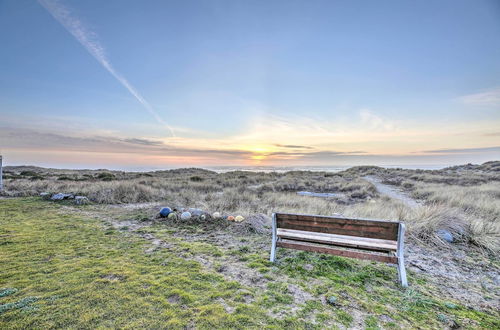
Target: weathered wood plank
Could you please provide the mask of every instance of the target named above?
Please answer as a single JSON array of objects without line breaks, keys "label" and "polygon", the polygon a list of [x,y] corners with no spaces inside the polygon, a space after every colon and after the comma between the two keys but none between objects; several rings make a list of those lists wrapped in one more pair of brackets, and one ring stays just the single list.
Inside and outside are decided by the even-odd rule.
[{"label": "weathered wood plank", "polygon": [[397,232],[398,227],[397,225],[389,228],[385,227],[371,226],[367,226],[362,223],[350,223],[346,224],[333,222],[327,222],[303,221],[299,219],[295,220],[291,219],[279,219],[278,222],[279,223],[287,224],[285,223],[303,225],[316,227],[339,228],[345,230],[359,230],[369,232],[387,232],[392,233]]},{"label": "weathered wood plank", "polygon": [[[362,240],[372,242],[377,242],[384,243],[393,244],[397,245],[397,242],[392,240],[377,239],[364,237],[354,236],[356,240]],[[329,237],[332,236],[337,236],[341,238],[343,237],[347,237],[349,238],[353,236],[345,235],[341,235],[333,234],[318,232],[313,232],[313,234],[317,235],[321,235]],[[306,233],[310,233],[312,232],[304,231],[299,231],[290,229],[280,228],[279,230],[283,232],[297,232],[302,233],[300,232]]]},{"label": "weathered wood plank", "polygon": [[284,238],[295,240],[314,242],[332,245],[345,246],[378,251],[397,251],[397,241],[374,239],[369,239],[358,237],[330,234],[308,232],[306,231],[290,230],[278,228],[277,233],[278,236]]},{"label": "weathered wood plank", "polygon": [[277,220],[278,228],[283,228],[306,231],[317,232],[342,235],[355,236],[370,238],[392,240],[397,240],[397,228],[393,230],[387,230],[383,228],[365,227],[361,226],[344,228],[341,226],[337,226],[333,224],[325,224],[319,223],[284,220]]},{"label": "weathered wood plank", "polygon": [[304,221],[327,222],[332,222],[346,224],[357,224],[362,223],[368,226],[382,227],[391,228],[395,226],[398,227],[398,222],[383,220],[359,219],[342,217],[338,216],[330,216],[308,215],[295,214],[281,213],[276,213],[277,219],[281,219],[298,220]]},{"label": "weathered wood plank", "polygon": [[399,226],[399,222],[376,220],[344,218],[346,217],[306,215],[281,213],[277,213],[276,216],[279,227],[292,229],[344,235],[359,236],[369,238],[388,239],[396,241]]},{"label": "weathered wood plank", "polygon": [[346,250],[336,249],[328,247],[317,246],[309,244],[283,241],[278,241],[276,246],[286,248],[308,251],[315,252],[324,253],[346,257],[368,260],[372,260],[382,262],[397,264],[398,262],[398,258],[393,256],[366,253]]}]

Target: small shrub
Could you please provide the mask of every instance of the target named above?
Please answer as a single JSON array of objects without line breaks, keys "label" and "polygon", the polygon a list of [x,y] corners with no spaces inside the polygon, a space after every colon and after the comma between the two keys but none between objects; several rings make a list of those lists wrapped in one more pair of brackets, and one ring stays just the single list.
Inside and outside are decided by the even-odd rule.
[{"label": "small shrub", "polygon": [[4,288],[0,289],[0,297],[3,297],[8,296],[17,292],[18,290],[15,288]]},{"label": "small shrub", "polygon": [[38,173],[34,171],[21,171],[20,174],[22,176],[38,176]]},{"label": "small shrub", "polygon": [[402,187],[406,189],[412,189],[414,186],[414,184],[410,182],[406,181],[405,180],[402,184]]},{"label": "small shrub", "polygon": [[117,177],[113,174],[108,172],[102,172],[97,175],[97,178],[103,181],[111,181],[115,179]]}]

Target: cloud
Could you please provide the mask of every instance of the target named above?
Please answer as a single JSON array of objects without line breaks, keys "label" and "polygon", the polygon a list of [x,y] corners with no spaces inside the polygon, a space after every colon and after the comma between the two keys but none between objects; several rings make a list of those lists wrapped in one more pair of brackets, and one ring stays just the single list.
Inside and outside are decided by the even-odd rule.
[{"label": "cloud", "polygon": [[127,79],[118,72],[112,65],[107,56],[104,48],[99,41],[97,35],[89,29],[76,17],[72,15],[71,11],[57,0],[38,0],[39,3],[74,37],[115,79],[125,87],[158,123],[166,127],[174,137],[175,135],[173,129],[165,122],[147,100],[138,92],[136,88],[129,83]]},{"label": "cloud", "polygon": [[309,146],[293,145],[286,145],[280,144],[276,144],[274,145],[281,148],[298,149],[314,149],[314,148]]},{"label": "cloud", "polygon": [[345,152],[339,151],[319,151],[317,152],[273,152],[268,154],[268,156],[297,156],[309,158],[322,157],[328,157],[342,155],[357,155],[366,154],[366,152],[360,151]]},{"label": "cloud", "polygon": [[62,164],[72,164],[79,168],[90,166],[101,168],[105,166],[122,169],[128,166],[142,166],[160,168],[172,166],[220,166],[255,165],[255,160],[264,160],[257,165],[296,166],[320,165],[325,166],[348,165],[426,164],[441,163],[449,165],[471,162],[482,162],[500,158],[500,147],[428,150],[425,154],[392,155],[381,153],[369,153],[361,151],[345,151],[331,150],[308,151],[308,149],[259,153],[249,150],[242,150],[235,146],[228,147],[215,142],[205,145],[199,144],[181,145],[148,139],[118,136],[84,135],[77,136],[72,133],[56,133],[32,129],[0,127],[0,139],[4,157],[11,164],[21,164],[32,163],[53,166],[68,166]]},{"label": "cloud", "polygon": [[156,146],[163,145],[163,142],[159,141],[155,141],[146,139],[132,138],[126,138],[128,139],[123,139],[123,141],[128,143],[141,145],[150,146]]},{"label": "cloud", "polygon": [[500,136],[500,132],[491,132],[489,133],[485,133],[481,136],[491,137],[495,137]]},{"label": "cloud", "polygon": [[[34,150],[38,151],[72,153],[80,153],[84,152],[99,153],[108,156],[115,154],[130,154],[138,157],[159,156],[177,157],[205,159],[209,163],[216,161],[237,162],[246,162],[257,154],[253,151],[234,148],[224,149],[222,145],[211,144],[205,148],[201,146],[196,148],[191,145],[179,145],[141,138],[125,138],[116,136],[76,135],[49,132],[32,129],[8,128],[0,128],[0,139],[5,150],[12,150],[29,152]],[[302,160],[323,160],[330,159],[335,156],[362,155],[363,151],[325,151],[309,152],[305,149],[301,151],[281,151],[262,153],[266,159],[279,161],[287,159]]]},{"label": "cloud", "polygon": [[238,156],[245,157],[249,157],[253,154],[248,151],[233,149],[200,148],[184,147],[180,147],[163,143],[163,142],[137,138],[125,138],[113,136],[84,136],[70,135],[40,131],[30,129],[8,128],[0,128],[0,139],[5,150],[29,150],[67,152],[91,152],[111,154],[116,153],[124,153],[148,155],[166,155],[188,157],[233,157]]},{"label": "cloud", "polygon": [[482,92],[466,95],[458,98],[459,101],[463,103],[468,105],[485,106],[500,106],[500,87],[491,89]]},{"label": "cloud", "polygon": [[482,153],[486,153],[495,152],[499,153],[499,157],[500,155],[500,146],[499,147],[495,147],[473,148],[451,149],[447,149],[427,150],[422,152],[427,153],[440,153],[453,154]]},{"label": "cloud", "polygon": [[395,123],[391,121],[381,117],[372,111],[368,109],[364,109],[360,111],[361,122],[364,126],[374,131],[391,131],[395,129]]}]

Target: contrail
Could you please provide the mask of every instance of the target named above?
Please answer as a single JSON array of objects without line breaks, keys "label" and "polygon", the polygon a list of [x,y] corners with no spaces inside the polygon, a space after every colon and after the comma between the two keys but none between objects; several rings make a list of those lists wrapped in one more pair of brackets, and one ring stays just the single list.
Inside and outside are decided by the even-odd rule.
[{"label": "contrail", "polygon": [[72,15],[69,9],[63,5],[57,0],[37,0],[67,31],[72,34],[85,49],[112,75],[133,95],[156,120],[159,123],[169,129],[172,136],[175,136],[173,129],[164,121],[154,109],[134,87],[118,72],[114,68],[111,64],[106,55],[105,50],[98,40],[97,35],[92,31],[86,28],[80,20]]}]

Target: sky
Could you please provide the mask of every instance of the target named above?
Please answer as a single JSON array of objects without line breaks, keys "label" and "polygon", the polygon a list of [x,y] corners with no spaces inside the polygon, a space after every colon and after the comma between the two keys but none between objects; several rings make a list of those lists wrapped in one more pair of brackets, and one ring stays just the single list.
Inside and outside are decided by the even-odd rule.
[{"label": "sky", "polygon": [[500,2],[496,0],[384,1],[280,1],[202,0],[198,1],[110,0],[0,0],[0,150],[6,166],[26,164],[64,168],[154,169],[193,166],[262,166],[449,165],[500,160]]}]

